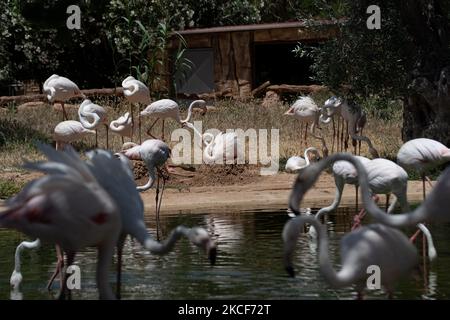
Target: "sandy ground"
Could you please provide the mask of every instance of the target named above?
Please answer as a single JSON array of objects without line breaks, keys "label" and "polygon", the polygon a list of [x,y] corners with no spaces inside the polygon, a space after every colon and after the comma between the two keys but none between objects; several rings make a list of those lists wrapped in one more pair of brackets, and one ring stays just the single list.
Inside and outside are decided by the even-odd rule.
[{"label": "sandy ground", "polygon": [[[280,209],[287,208],[288,199],[296,174],[279,173],[272,176],[258,176],[256,168],[241,167],[237,166],[233,168],[223,168],[219,170],[209,168],[198,168],[192,171],[179,168],[174,169],[177,174],[171,176],[164,191],[164,197],[161,208],[161,214],[177,213],[181,211],[192,213],[204,213],[210,210],[223,211],[233,211],[255,209]],[[305,197],[302,206],[316,208],[330,205],[334,198],[335,190],[334,180],[331,175],[324,172],[316,183],[315,187],[310,190]],[[3,172],[0,177],[25,182],[37,178],[41,174],[26,172]],[[410,181],[408,188],[408,198],[410,202],[419,202],[422,198],[422,181]],[[148,214],[155,212],[155,188],[141,194]],[[355,188],[348,185],[344,188],[344,192],[340,206],[354,206]],[[140,164],[135,164],[135,173],[138,185],[144,184],[147,179]],[[380,203],[385,204],[385,196],[380,196]]]},{"label": "sandy ground", "polygon": [[[284,173],[280,173],[276,175],[267,177],[260,177],[257,181],[247,184],[241,185],[190,187],[188,191],[184,190],[166,189],[164,193],[164,197],[161,209],[161,214],[173,213],[181,210],[193,213],[203,213],[209,210],[232,211],[254,209],[278,209],[287,208],[288,198],[296,175]],[[307,193],[301,207],[321,207],[329,205],[333,201],[335,192],[334,180],[330,174],[323,174],[315,186]],[[409,181],[408,199],[411,203],[421,201],[422,197],[421,181]],[[354,186],[345,186],[344,192],[340,206],[354,206],[355,190]],[[155,202],[155,190],[150,190],[142,194],[147,212],[154,212]],[[385,204],[385,197],[381,195],[380,199],[381,203]]]}]

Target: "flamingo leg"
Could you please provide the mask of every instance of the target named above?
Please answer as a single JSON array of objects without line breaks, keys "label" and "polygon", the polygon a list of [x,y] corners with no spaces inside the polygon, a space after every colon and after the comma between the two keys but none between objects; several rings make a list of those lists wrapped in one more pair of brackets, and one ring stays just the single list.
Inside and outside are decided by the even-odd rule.
[{"label": "flamingo leg", "polygon": [[121,140],[123,146],[124,143],[124,136],[121,136]]},{"label": "flamingo leg", "polygon": [[109,149],[109,130],[108,125],[105,124],[106,132],[106,149]]},{"label": "flamingo leg", "polygon": [[[60,293],[58,299],[61,300],[65,300],[66,298],[66,294],[69,301],[71,298],[71,292],[67,287],[67,281],[69,276],[70,275],[66,272],[63,273],[65,274],[61,273],[62,285],[60,291]],[[71,251],[67,251],[66,253],[67,259],[67,266],[69,266],[73,265],[75,256],[75,252]]]},{"label": "flamingo leg", "polygon": [[[138,116],[138,132],[139,144],[142,144],[141,126],[141,118],[142,117]],[[141,111],[141,107],[139,104],[138,106],[139,116]]]},{"label": "flamingo leg", "polygon": [[307,140],[308,125],[309,124],[307,121],[306,126],[304,137],[305,147],[308,145]]},{"label": "flamingo leg", "polygon": [[421,232],[421,231],[419,228],[413,235],[410,239],[410,242],[414,243],[415,242],[417,237]]},{"label": "flamingo leg", "polygon": [[160,140],[165,141],[164,138],[165,125],[165,121],[163,118],[162,123],[162,139]]},{"label": "flamingo leg", "polygon": [[433,187],[433,185],[431,179],[427,176],[425,176],[425,178],[429,184],[432,189]]},{"label": "flamingo leg", "polygon": [[349,133],[348,122],[349,121],[345,121],[345,132],[346,132],[344,145],[345,149],[346,153],[348,149],[348,147]]},{"label": "flamingo leg", "polygon": [[386,200],[385,209],[387,213],[389,205],[390,199],[390,194],[386,194]]},{"label": "flamingo leg", "polygon": [[135,121],[133,111],[133,105],[131,102],[130,107],[131,123],[132,130],[131,131],[131,140],[133,140],[134,131],[135,125]]},{"label": "flamingo leg", "polygon": [[117,259],[118,259],[117,264],[117,268],[116,287],[116,298],[120,300],[121,298],[121,285],[122,265],[122,261],[123,245],[123,241],[121,244],[120,242],[117,248]]},{"label": "flamingo leg", "polygon": [[155,139],[158,139],[153,135],[151,133],[151,131],[153,127],[154,127],[156,123],[159,119],[158,117],[149,128],[147,131],[147,134],[151,137]]},{"label": "flamingo leg", "polygon": [[359,194],[358,189],[358,185],[355,185],[355,199],[356,209],[356,213],[358,210],[358,205],[359,207],[358,198]]},{"label": "flamingo leg", "polygon": [[155,203],[156,219],[156,225],[157,241],[159,241],[159,215],[158,211],[159,193],[159,183],[160,185],[159,173],[157,176],[157,182],[155,199]]},{"label": "flamingo leg", "polygon": [[59,245],[56,245],[57,262],[56,267],[54,272],[50,278],[48,283],[47,286],[47,290],[50,291],[53,283],[56,277],[60,274],[60,283],[61,289],[63,286],[63,281],[62,270],[64,267],[64,258],[62,250]]},{"label": "flamingo leg", "polygon": [[64,104],[64,102],[61,102],[61,104],[63,115],[63,121],[64,121],[68,120],[68,116],[65,109]]},{"label": "flamingo leg", "polygon": [[[302,138],[303,130],[303,122],[300,122],[300,138]],[[299,139],[301,140],[300,143],[300,153],[302,152],[303,148],[303,143],[304,145],[303,139]]]},{"label": "flamingo leg", "polygon": [[333,116],[332,121],[333,136],[332,141],[332,148],[331,152],[334,153],[334,147],[336,135],[335,121]]},{"label": "flamingo leg", "polygon": [[98,131],[99,130],[95,129],[95,147],[98,148]]},{"label": "flamingo leg", "polygon": [[426,174],[422,173],[422,178],[423,194],[423,200],[425,200],[426,196],[425,180],[425,175]]},{"label": "flamingo leg", "polygon": [[[361,153],[361,145],[362,141],[360,139],[358,142],[358,155],[362,154]],[[363,128],[361,128],[361,136],[363,136]]]}]

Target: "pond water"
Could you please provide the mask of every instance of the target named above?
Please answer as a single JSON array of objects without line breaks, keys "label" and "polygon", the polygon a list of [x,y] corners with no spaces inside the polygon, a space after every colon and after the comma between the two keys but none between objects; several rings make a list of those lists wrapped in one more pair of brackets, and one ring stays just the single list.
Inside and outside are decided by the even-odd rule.
[{"label": "pond water", "polygon": [[[267,211],[218,212],[201,214],[178,213],[161,217],[161,233],[166,236],[176,225],[183,224],[189,226],[197,225],[205,227],[215,238],[218,243],[218,258],[215,266],[210,266],[205,254],[185,240],[178,242],[174,251],[163,257],[146,254],[137,242],[128,239],[124,251],[124,263],[122,281],[122,299],[353,299],[357,296],[352,288],[333,290],[325,283],[318,270],[316,247],[305,233],[300,237],[295,258],[296,278],[288,278],[282,266],[282,246],[281,231],[288,218],[286,210]],[[404,279],[397,285],[394,297],[398,299],[450,299],[450,224],[430,225],[438,253],[438,259],[428,267],[423,275]],[[55,251],[53,246],[45,245],[36,250],[25,250],[22,255],[22,271],[24,279],[21,289],[24,299],[53,299],[57,291],[58,280],[52,294],[47,293],[46,284],[55,267]],[[0,299],[10,299],[9,277],[13,268],[15,247],[20,241],[28,239],[16,232],[0,229]],[[96,299],[95,271],[96,253],[92,248],[79,253],[75,262],[81,269],[81,290],[73,292],[73,299]],[[339,268],[339,242],[342,236],[350,230],[352,208],[342,208],[335,213],[328,216],[326,222],[328,226],[330,241],[329,251],[333,258],[335,268]],[[366,299],[383,299],[387,296],[379,290],[367,292]],[[153,215],[149,215],[148,228],[153,235],[156,231]],[[409,236],[416,230],[405,230]],[[111,285],[116,281],[111,272]],[[416,247],[421,248],[421,237]]]}]

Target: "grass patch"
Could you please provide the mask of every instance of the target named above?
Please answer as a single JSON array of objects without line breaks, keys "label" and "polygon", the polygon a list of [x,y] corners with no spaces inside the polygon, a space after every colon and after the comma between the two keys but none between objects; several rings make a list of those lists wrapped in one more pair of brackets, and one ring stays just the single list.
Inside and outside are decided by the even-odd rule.
[{"label": "grass patch", "polygon": [[15,182],[13,179],[0,179],[0,199],[6,199],[11,197],[18,193],[22,188],[23,188],[24,184]]}]

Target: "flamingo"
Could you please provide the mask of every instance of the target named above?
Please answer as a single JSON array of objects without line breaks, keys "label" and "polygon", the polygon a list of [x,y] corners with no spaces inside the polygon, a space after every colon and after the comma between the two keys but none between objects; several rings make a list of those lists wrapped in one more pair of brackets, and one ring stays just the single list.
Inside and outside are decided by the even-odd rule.
[{"label": "flamingo", "polygon": [[[282,235],[284,242],[284,266],[289,275],[294,277],[295,273],[292,263],[293,253],[300,233],[305,223],[309,223],[318,231],[319,251],[319,262],[320,272],[328,284],[335,288],[340,288],[357,284],[358,298],[362,297],[362,290],[366,285],[368,275],[367,271],[369,266],[377,265],[381,271],[380,282],[392,298],[393,286],[400,278],[409,273],[418,265],[417,250],[403,233],[396,229],[380,224],[373,224],[359,228],[345,235],[341,240],[340,245],[341,269],[337,272],[333,269],[328,252],[328,238],[325,226],[316,219],[310,216],[297,216],[286,223]],[[297,200],[302,200],[304,190],[297,190],[298,182],[291,193],[290,209],[299,213],[299,206]],[[303,193],[300,197],[293,194],[298,192]]]},{"label": "flamingo", "polygon": [[68,120],[58,123],[54,130],[54,134],[53,137],[56,142],[56,149],[60,149],[64,147],[64,145],[72,142],[82,138],[88,134],[95,133],[95,131],[85,128],[80,122],[72,120]]},{"label": "flamingo", "polygon": [[157,117],[157,118],[146,132],[153,138],[156,138],[151,134],[151,130],[156,123],[160,118],[163,120],[162,131],[162,140],[164,140],[164,119],[169,118],[173,118],[178,124],[184,125],[189,122],[192,115],[192,108],[200,108],[202,111],[202,116],[207,112],[206,103],[204,100],[196,100],[191,103],[188,109],[188,113],[187,117],[183,121],[180,117],[180,113],[179,106],[175,101],[168,99],[161,99],[150,104],[140,113],[140,117],[148,116]]},{"label": "flamingo", "polygon": [[225,161],[226,164],[235,163],[238,158],[243,158],[242,149],[243,148],[239,148],[239,142],[238,135],[234,132],[220,132],[214,136],[213,134],[207,132],[202,135],[192,123],[186,122],[185,125],[189,128],[193,130],[195,135],[199,136],[201,143],[200,147],[203,148],[203,162],[207,164],[221,164]]},{"label": "flamingo", "polygon": [[[148,87],[142,82],[138,80],[131,76],[129,76],[124,80],[123,80],[122,84],[124,95],[129,102],[131,103],[130,107],[130,111],[132,122],[132,126],[131,139],[134,129],[134,123],[133,104],[138,104],[138,113],[140,114],[141,111],[140,104],[148,105],[150,102],[150,93]],[[141,121],[138,117],[138,127],[139,143],[142,143],[141,139]]]},{"label": "flamingo", "polygon": [[106,127],[106,148],[109,149],[108,132],[107,113],[105,108],[93,103],[90,99],[85,99],[80,106],[78,110],[78,113],[81,124],[87,129],[95,129],[96,147],[98,147],[98,138],[97,127],[102,124]]},{"label": "flamingo", "polygon": [[65,101],[75,97],[81,97],[85,98],[85,96],[74,82],[67,78],[59,76],[60,75],[53,74],[45,81],[43,86],[43,90],[46,95],[49,102],[52,103],[58,102],[61,103],[63,114],[63,121],[68,119],[64,106]]},{"label": "flamingo", "polygon": [[[367,137],[362,135],[362,131],[366,123],[366,116],[361,107],[355,104],[350,105],[347,100],[333,96],[326,101],[322,109],[322,113],[319,118],[321,122],[326,124],[330,122],[334,114],[338,114],[347,122],[346,145],[347,146],[348,137],[349,133],[354,141],[365,141],[368,145],[369,151],[373,158],[378,158],[379,156],[378,151],[373,146],[371,140]],[[356,144],[354,144],[355,149],[354,152],[356,155]],[[342,147],[342,140],[341,145]]]},{"label": "flamingo", "polygon": [[283,114],[285,115],[292,116],[297,119],[301,121],[302,124],[306,123],[305,135],[304,136],[305,146],[307,141],[307,133],[309,122],[311,125],[310,134],[316,139],[320,140],[322,144],[322,153],[325,158],[328,154],[328,150],[324,138],[315,134],[315,126],[319,127],[319,118],[321,109],[317,105],[314,100],[310,97],[301,97]]},{"label": "flamingo", "polygon": [[[450,166],[440,175],[434,188],[427,198],[414,211],[391,215],[385,214],[375,203],[372,198],[368,181],[368,176],[364,167],[359,160],[348,154],[335,154],[317,163],[310,165],[307,170],[302,170],[297,179],[296,185],[298,184],[297,189],[301,191],[309,189],[315,182],[322,171],[324,170],[332,163],[339,160],[344,160],[350,162],[356,169],[358,173],[358,183],[360,187],[365,210],[376,220],[385,225],[398,228],[417,225],[418,223],[429,222],[450,222],[450,197],[447,196],[450,192]],[[295,203],[295,197],[290,200]]]},{"label": "flamingo", "polygon": [[294,156],[289,158],[286,163],[285,167],[285,171],[291,173],[295,173],[300,170],[308,166],[309,166],[310,162],[309,153],[312,152],[316,155],[316,158],[319,158],[319,154],[317,149],[313,147],[310,147],[305,150],[303,159],[302,157]]},{"label": "flamingo", "polygon": [[423,186],[423,197],[425,200],[425,180],[427,179],[431,185],[430,179],[426,176],[426,172],[432,168],[444,163],[450,160],[450,149],[441,143],[432,139],[422,138],[417,138],[409,141],[402,145],[397,154],[397,160],[399,164],[406,169],[412,169],[418,171],[422,178]]},{"label": "flamingo", "polygon": [[[387,210],[388,215],[394,212],[395,207],[398,202],[403,212],[408,211],[409,207],[407,199],[407,190],[408,174],[399,166],[390,160],[379,158],[372,160],[359,156],[356,156],[366,170],[371,193],[375,196],[378,194],[394,194],[395,198]],[[331,206],[320,209],[315,218],[319,220],[321,216],[335,210],[339,204],[341,197],[343,187],[345,183],[358,185],[358,174],[356,169],[351,163],[344,161],[336,161],[333,166],[333,171],[335,178],[335,182],[337,187],[335,200]],[[428,250],[430,262],[436,258],[436,250],[434,246],[431,234],[424,224],[417,224],[418,230],[423,230],[427,238],[429,248]],[[353,229],[359,226],[364,214],[364,209],[355,218],[356,223],[354,224]],[[310,234],[314,236],[314,229],[310,227]]]},{"label": "flamingo", "polygon": [[[149,172],[149,180],[145,185],[136,187],[139,192],[143,192],[153,187],[156,177],[156,170],[160,171],[160,167],[164,165],[170,157],[171,151],[168,145],[161,140],[153,139],[146,140],[140,145],[133,143],[128,143],[124,144],[124,150],[120,151],[129,159],[134,160],[143,160]],[[165,175],[161,173],[163,180],[163,185],[161,195],[161,201],[159,201],[159,175],[158,178],[155,199],[156,213],[157,239],[159,239],[159,213],[166,179]]]},{"label": "flamingo", "polygon": [[[61,165],[53,163],[40,163],[50,174],[32,182],[7,204],[7,208],[0,214],[0,227],[15,229],[35,238],[58,245],[66,252],[68,265],[73,264],[76,252],[88,246],[98,247],[97,277],[97,285],[100,299],[115,299],[108,281],[108,276],[115,245],[118,240],[121,228],[121,222],[117,206],[114,201],[98,183],[86,167],[82,168],[82,162],[80,159],[77,168],[65,168],[64,174],[60,174]],[[65,296],[65,282],[64,280],[60,298]]]},{"label": "flamingo", "polygon": [[16,249],[15,254],[15,266],[12,274],[10,278],[10,284],[15,292],[19,290],[20,283],[22,282],[23,278],[22,274],[21,273],[21,268],[20,255],[22,250],[25,249],[32,249],[39,248],[41,244],[40,239],[36,239],[36,240],[29,242],[31,241],[24,241],[19,244]]},{"label": "flamingo", "polygon": [[132,120],[129,112],[126,112],[124,115],[115,120],[111,121],[110,126],[109,126],[111,131],[116,133],[120,135],[122,140],[122,145],[124,142],[124,137],[127,137],[132,138],[133,132]]},{"label": "flamingo", "polygon": [[[198,227],[188,228],[183,226],[179,226],[172,232],[167,240],[161,243],[154,240],[148,232],[145,226],[144,215],[144,206],[135,185],[132,170],[131,162],[123,154],[117,153],[118,161],[110,152],[103,150],[95,150],[87,153],[88,160],[87,164],[90,171],[97,181],[116,202],[118,206],[122,222],[122,228],[117,247],[118,253],[117,294],[120,298],[120,286],[122,258],[122,249],[127,235],[137,239],[145,249],[154,254],[164,255],[171,251],[174,245],[181,236],[185,236],[196,246],[206,251],[210,260],[211,264],[214,264],[216,255],[216,244],[210,238],[207,232],[203,229]],[[60,165],[59,169],[63,175],[65,171],[77,166],[79,159],[73,149],[70,149],[64,154],[59,153],[45,146],[40,146],[41,150],[51,162]],[[27,164],[28,168],[46,171],[46,167],[39,164]]]}]

